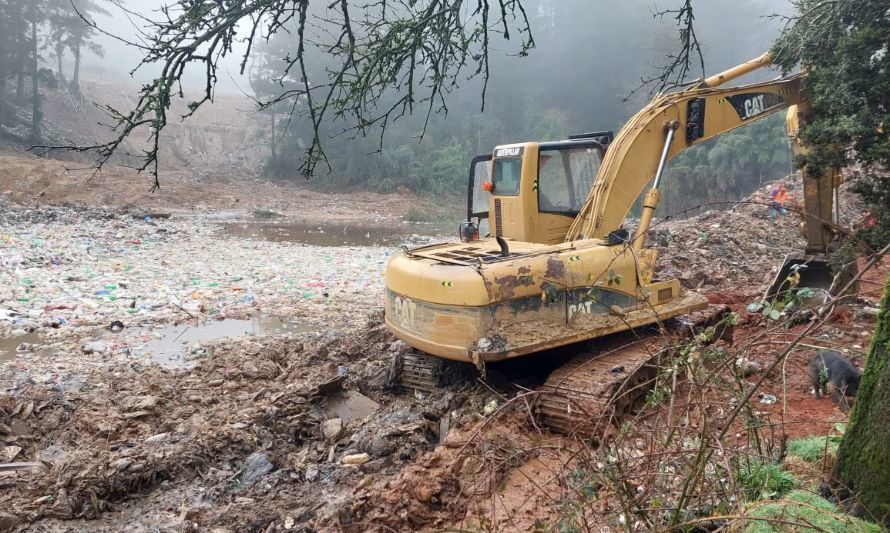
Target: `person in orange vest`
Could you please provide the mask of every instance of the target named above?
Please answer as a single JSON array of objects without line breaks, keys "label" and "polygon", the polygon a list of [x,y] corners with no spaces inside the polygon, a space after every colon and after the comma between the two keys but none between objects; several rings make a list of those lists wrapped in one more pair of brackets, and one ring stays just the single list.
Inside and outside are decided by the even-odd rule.
[{"label": "person in orange vest", "polygon": [[776,223],[778,215],[782,215],[783,216],[787,214],[786,204],[790,199],[787,188],[784,184],[780,184],[771,191],[771,199],[769,215],[771,220]]}]

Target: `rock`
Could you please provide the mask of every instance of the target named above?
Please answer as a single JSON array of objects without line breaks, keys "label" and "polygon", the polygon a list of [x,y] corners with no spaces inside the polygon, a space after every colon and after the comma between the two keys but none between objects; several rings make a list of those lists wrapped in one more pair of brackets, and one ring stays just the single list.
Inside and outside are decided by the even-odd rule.
[{"label": "rock", "polygon": [[151,410],[157,407],[158,401],[157,397],[148,395],[136,398],[128,406],[128,410],[134,411],[141,410]]},{"label": "rock", "polygon": [[240,478],[243,485],[250,485],[273,470],[274,466],[265,455],[259,452],[253,452],[245,461]]},{"label": "rock", "polygon": [[745,357],[740,357],[735,361],[735,365],[742,377],[748,377],[754,374],[761,372],[763,368],[759,362],[751,360]]},{"label": "rock", "polygon": [[242,365],[241,369],[241,373],[246,377],[250,379],[257,379],[259,376],[259,370],[257,366],[251,361],[247,361]]},{"label": "rock", "polygon": [[333,418],[323,422],[321,427],[323,436],[327,442],[335,442],[342,435],[343,429],[343,423],[341,418]]},{"label": "rock", "polygon": [[107,353],[111,350],[108,344],[102,341],[93,341],[82,344],[81,350],[85,354],[94,354],[92,353],[101,354]]},{"label": "rock", "polygon": [[370,440],[367,446],[367,450],[373,457],[383,457],[393,453],[393,448],[386,437],[379,434]]},{"label": "rock", "polygon": [[408,344],[400,340],[396,340],[390,344],[388,350],[394,353],[402,353],[406,352],[410,348]]},{"label": "rock", "polygon": [[170,434],[165,432],[166,433],[160,433],[147,438],[144,441],[144,443],[149,444],[162,444],[170,439]]},{"label": "rock", "polygon": [[21,524],[22,520],[17,516],[11,513],[3,511],[0,511],[0,531],[5,532],[14,530],[17,526]]},{"label": "rock", "polygon": [[241,373],[249,379],[273,379],[278,375],[279,371],[278,367],[273,362],[266,360],[262,360],[258,362],[248,361],[243,364],[241,368]]},{"label": "rock", "polygon": [[484,416],[490,416],[496,411],[498,407],[498,403],[496,399],[493,399],[485,405],[483,411]]},{"label": "rock", "polygon": [[1,448],[0,449],[0,462],[7,463],[13,462],[14,460],[22,450],[22,448],[18,446],[6,446]]},{"label": "rock", "polygon": [[306,467],[304,475],[304,479],[308,482],[313,482],[317,480],[319,476],[320,471],[317,465],[310,465]]},{"label": "rock", "polygon": [[345,465],[361,465],[367,463],[370,459],[369,453],[360,453],[358,454],[352,454],[344,456],[341,460],[341,463]]}]

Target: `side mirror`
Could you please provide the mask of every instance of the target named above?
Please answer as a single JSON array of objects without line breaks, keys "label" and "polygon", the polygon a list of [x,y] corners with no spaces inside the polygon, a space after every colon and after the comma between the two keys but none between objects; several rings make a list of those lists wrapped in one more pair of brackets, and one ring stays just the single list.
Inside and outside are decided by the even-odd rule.
[{"label": "side mirror", "polygon": [[480,237],[478,224],[472,221],[468,220],[461,223],[459,231],[459,237],[462,242],[470,242],[479,240]]}]

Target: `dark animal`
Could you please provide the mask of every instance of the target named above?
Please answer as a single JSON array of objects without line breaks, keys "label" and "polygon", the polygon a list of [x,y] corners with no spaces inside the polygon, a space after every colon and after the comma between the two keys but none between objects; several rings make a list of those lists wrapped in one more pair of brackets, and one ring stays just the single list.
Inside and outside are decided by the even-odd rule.
[{"label": "dark animal", "polygon": [[833,402],[845,412],[848,412],[858,391],[861,378],[861,371],[855,367],[839,353],[834,351],[823,350],[818,352],[811,358],[808,370],[808,374],[813,384],[816,397],[820,398],[822,393],[829,395]]}]

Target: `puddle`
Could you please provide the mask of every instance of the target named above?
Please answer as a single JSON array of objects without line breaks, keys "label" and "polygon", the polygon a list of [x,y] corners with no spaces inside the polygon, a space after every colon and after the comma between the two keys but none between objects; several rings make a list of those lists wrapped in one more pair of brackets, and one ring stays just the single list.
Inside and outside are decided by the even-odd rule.
[{"label": "puddle", "polygon": [[[45,341],[39,334],[33,333],[34,334],[29,334],[0,339],[0,361],[8,361],[14,359],[16,355],[16,351],[19,345],[24,343],[29,344],[33,344],[39,346]],[[25,352],[30,353],[33,351]]]},{"label": "puddle", "polygon": [[190,347],[196,343],[205,343],[211,341],[248,335],[271,335],[285,333],[297,333],[310,331],[312,328],[304,324],[288,322],[276,317],[259,315],[247,320],[228,319],[220,321],[211,320],[197,325],[183,324],[151,330],[145,333],[154,336],[146,344],[136,349],[137,353],[149,353],[153,362],[166,366],[183,367],[192,366],[187,360]]},{"label": "puddle", "polygon": [[411,240],[409,236],[421,234],[427,238],[442,234],[441,228],[430,225],[409,225],[395,224],[391,227],[348,225],[326,225],[280,222],[235,222],[223,224],[223,231],[225,235],[243,238],[257,238],[274,242],[296,242],[319,246],[392,246],[401,244]]}]

